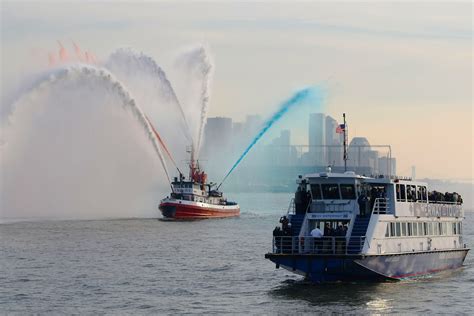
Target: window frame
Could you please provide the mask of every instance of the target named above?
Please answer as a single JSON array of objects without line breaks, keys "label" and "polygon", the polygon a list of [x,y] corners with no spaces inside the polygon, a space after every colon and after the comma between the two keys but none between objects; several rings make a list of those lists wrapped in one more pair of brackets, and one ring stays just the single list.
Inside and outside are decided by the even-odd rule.
[{"label": "window frame", "polygon": [[[339,183],[340,197],[341,199],[346,200],[355,200],[356,198],[356,190],[354,184],[347,184],[341,183],[340,185]],[[350,187],[352,190],[352,197],[345,197],[343,193],[343,187]]]},{"label": "window frame", "polygon": [[[339,188],[339,184],[337,183],[323,183],[325,184],[321,184],[321,188],[322,198],[324,200],[340,200],[341,198],[341,196]],[[325,193],[325,187],[329,189],[329,188],[333,187],[332,188],[336,187],[337,189],[337,196],[339,197],[335,198],[326,198]]]},{"label": "window frame", "polygon": [[[320,183],[313,183],[315,184],[310,184],[310,189],[311,195],[313,200],[322,200],[322,196],[321,185]],[[317,186],[319,188],[318,192],[319,190],[319,198],[314,196],[313,192],[317,192],[318,191],[313,191],[313,186]]]}]

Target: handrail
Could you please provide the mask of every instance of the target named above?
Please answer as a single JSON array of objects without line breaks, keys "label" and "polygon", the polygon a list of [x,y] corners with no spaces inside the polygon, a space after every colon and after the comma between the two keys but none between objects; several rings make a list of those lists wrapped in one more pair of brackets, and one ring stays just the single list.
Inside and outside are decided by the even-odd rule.
[{"label": "handrail", "polygon": [[295,210],[295,202],[293,197],[290,201],[290,203],[288,207],[287,214],[288,215],[294,215],[296,211]]},{"label": "handrail", "polygon": [[362,251],[366,240],[365,236],[355,237],[350,238],[330,236],[331,237],[323,237],[319,238],[307,236],[303,237],[293,236],[274,236],[273,239],[272,252],[276,254],[360,254]]},{"label": "handrail", "polygon": [[[463,205],[459,202],[443,201],[436,201],[428,200],[428,204],[439,204],[456,205]],[[422,202],[425,203],[427,202]],[[416,202],[418,202],[417,200]]]},{"label": "handrail", "polygon": [[389,199],[387,198],[376,198],[374,204],[372,212],[374,214],[387,214],[389,210]]}]

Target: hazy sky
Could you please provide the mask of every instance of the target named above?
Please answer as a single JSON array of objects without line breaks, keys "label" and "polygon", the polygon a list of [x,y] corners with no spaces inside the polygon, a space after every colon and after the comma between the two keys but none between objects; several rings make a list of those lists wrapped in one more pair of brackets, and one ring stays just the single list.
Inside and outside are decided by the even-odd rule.
[{"label": "hazy sky", "polygon": [[399,173],[410,174],[410,165],[416,165],[418,175],[439,178],[473,178],[472,37],[472,2],[403,2],[399,3],[359,2],[259,2],[210,2],[204,3],[160,2],[156,3],[66,2],[1,2],[2,87],[4,91],[15,86],[22,76],[47,65],[47,52],[58,50],[56,39],[70,46],[72,39],[104,60],[117,47],[132,47],[153,56],[165,70],[169,69],[177,52],[190,45],[203,43],[209,46],[214,56],[215,70],[210,116],[229,116],[242,121],[246,114],[258,113],[266,116],[295,89],[308,84],[325,84],[328,93],[325,111],[338,119],[346,111],[350,122],[351,136],[366,136],[372,144],[390,144],[397,159]]}]

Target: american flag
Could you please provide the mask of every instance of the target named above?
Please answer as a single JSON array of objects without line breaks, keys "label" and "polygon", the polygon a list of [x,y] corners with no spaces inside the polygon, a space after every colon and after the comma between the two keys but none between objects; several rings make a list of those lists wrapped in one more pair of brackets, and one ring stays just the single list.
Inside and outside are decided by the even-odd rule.
[{"label": "american flag", "polygon": [[338,125],[336,129],[336,133],[340,134],[344,132],[345,130],[345,124],[342,124]]}]

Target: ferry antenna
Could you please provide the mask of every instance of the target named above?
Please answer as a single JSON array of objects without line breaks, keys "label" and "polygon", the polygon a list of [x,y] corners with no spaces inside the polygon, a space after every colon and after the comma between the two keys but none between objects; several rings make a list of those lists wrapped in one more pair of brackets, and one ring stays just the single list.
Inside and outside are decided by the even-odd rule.
[{"label": "ferry antenna", "polygon": [[343,133],[343,153],[344,167],[344,171],[347,171],[347,162],[348,158],[347,143],[347,137],[348,139],[346,120],[346,115],[347,114],[343,113],[343,122],[344,126]]}]

